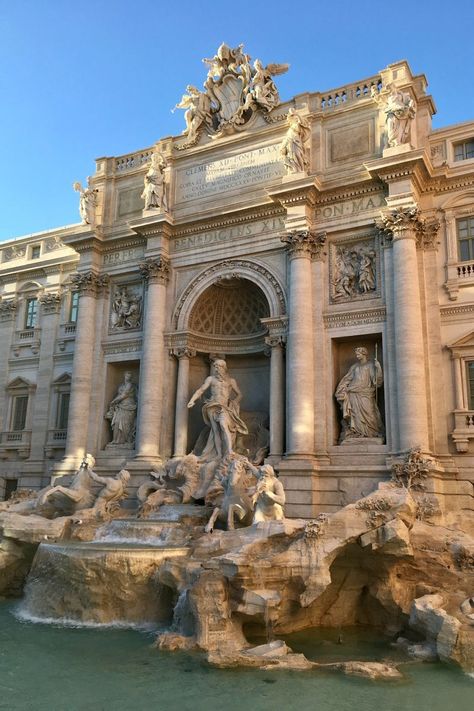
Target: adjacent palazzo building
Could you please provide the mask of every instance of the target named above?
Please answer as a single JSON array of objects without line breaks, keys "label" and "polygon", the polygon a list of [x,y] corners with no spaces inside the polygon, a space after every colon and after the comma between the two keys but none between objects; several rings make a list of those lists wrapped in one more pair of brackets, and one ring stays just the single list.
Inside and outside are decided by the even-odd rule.
[{"label": "adjacent palazzo building", "polygon": [[[200,407],[187,409],[188,399],[207,376],[213,358],[224,358],[242,393],[241,416],[250,430],[239,448],[267,458],[277,469],[287,492],[287,515],[306,517],[337,509],[367,493],[388,476],[392,462],[414,446],[433,459],[433,486],[447,510],[473,508],[474,458],[474,121],[433,131],[430,120],[435,109],[424,75],[414,76],[406,62],[395,63],[371,78],[327,92],[302,94],[281,104],[269,69],[258,86],[260,66],[249,69],[249,84],[239,97],[231,82],[246,69],[243,58],[219,50],[203,90],[184,96],[188,132],[125,156],[99,158],[87,189],[79,186],[82,223],[2,243],[0,270],[0,498],[18,487],[41,488],[55,476],[74,471],[86,451],[96,456],[98,471],[115,473],[125,460],[135,485],[151,468],[167,458],[188,453],[204,435]],[[378,432],[347,432],[352,404],[334,396],[345,375],[350,385],[359,359],[380,362],[378,387],[370,383],[363,408],[376,406],[382,422]],[[111,404],[125,381],[133,383],[125,435],[114,428]]]}]

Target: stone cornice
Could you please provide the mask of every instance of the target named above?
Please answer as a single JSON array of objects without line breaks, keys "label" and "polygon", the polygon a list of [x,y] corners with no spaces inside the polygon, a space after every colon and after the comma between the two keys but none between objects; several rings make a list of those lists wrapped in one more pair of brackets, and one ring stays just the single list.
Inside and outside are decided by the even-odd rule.
[{"label": "stone cornice", "polygon": [[376,178],[388,184],[409,178],[417,191],[421,193],[425,191],[433,173],[433,169],[429,157],[424,149],[418,149],[388,157],[369,161],[363,165],[371,177]]},{"label": "stone cornice", "polygon": [[316,206],[353,199],[355,199],[369,195],[376,194],[382,192],[386,193],[386,185],[380,180],[372,180],[361,185],[350,188],[346,186],[339,188],[332,188],[326,191],[325,191],[323,187],[317,197]]},{"label": "stone cornice", "polygon": [[139,246],[146,246],[146,238],[138,235],[134,236],[124,236],[116,239],[112,242],[108,242],[103,246],[102,251],[105,254],[113,252],[119,250],[123,249],[127,249]]},{"label": "stone cornice", "polygon": [[384,306],[370,309],[353,311],[332,312],[325,314],[323,318],[325,323],[328,328],[347,327],[356,325],[369,324],[383,322],[386,320],[386,310]]},{"label": "stone cornice", "polygon": [[311,230],[299,230],[293,232],[285,233],[280,236],[281,241],[286,245],[289,252],[290,259],[301,257],[306,257],[317,260],[321,260],[326,256],[325,248],[327,236],[325,232],[317,233]]},{"label": "stone cornice", "polygon": [[150,283],[157,282],[155,283],[167,284],[169,279],[170,265],[170,261],[164,256],[155,257],[149,258],[142,262],[140,262],[138,266],[143,278]]},{"label": "stone cornice", "polygon": [[165,215],[161,213],[152,217],[146,217],[127,223],[131,230],[137,234],[147,238],[152,237],[161,236],[169,239],[174,233],[173,223],[169,215]]},{"label": "stone cornice", "polygon": [[286,208],[301,205],[314,207],[319,193],[319,184],[317,184],[317,178],[311,177],[296,181],[292,181],[284,182],[282,185],[267,191],[267,193],[272,200]]}]

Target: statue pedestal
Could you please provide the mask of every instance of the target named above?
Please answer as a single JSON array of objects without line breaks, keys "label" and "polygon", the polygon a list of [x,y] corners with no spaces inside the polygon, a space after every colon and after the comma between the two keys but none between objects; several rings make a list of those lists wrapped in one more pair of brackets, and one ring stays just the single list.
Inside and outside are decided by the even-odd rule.
[{"label": "statue pedestal", "polygon": [[410,143],[409,143],[399,145],[398,146],[388,147],[383,150],[383,157],[390,157],[401,154],[409,152],[414,150]]},{"label": "statue pedestal", "polygon": [[346,449],[352,449],[357,452],[369,452],[374,451],[374,447],[377,450],[379,447],[384,445],[384,438],[380,437],[375,437],[371,438],[367,437],[362,437],[358,438],[347,438],[341,442],[340,446]]}]

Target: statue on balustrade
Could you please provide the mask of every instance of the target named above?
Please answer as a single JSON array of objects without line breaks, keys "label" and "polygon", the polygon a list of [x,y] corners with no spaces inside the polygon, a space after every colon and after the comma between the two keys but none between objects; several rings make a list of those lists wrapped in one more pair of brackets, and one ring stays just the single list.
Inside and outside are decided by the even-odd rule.
[{"label": "statue on balustrade", "polygon": [[295,109],[290,107],[287,117],[287,132],[280,148],[280,153],[288,173],[295,173],[307,171],[308,166],[308,150],[305,144],[310,136],[310,127],[307,121],[303,117],[296,113]]},{"label": "statue on balustrade", "polygon": [[113,437],[111,442],[106,446],[119,446],[131,449],[134,448],[136,428],[136,418],[137,404],[136,387],[132,380],[132,373],[128,371],[124,375],[124,381],[119,387],[116,395],[110,403],[106,418],[110,420]]},{"label": "statue on balustrade", "polygon": [[383,376],[381,367],[376,357],[369,363],[368,358],[368,350],[364,347],[359,347],[354,350],[357,361],[340,381],[335,392],[335,396],[342,410],[342,414],[340,443],[350,440],[362,438],[379,438],[384,436],[384,428],[377,402],[377,389],[383,384]]},{"label": "statue on balustrade", "polygon": [[82,183],[78,181],[74,182],[73,187],[74,191],[79,192],[79,211],[82,222],[82,224],[88,224],[93,226],[95,223],[95,219],[96,197],[98,190],[91,187],[90,182],[90,176],[87,179],[87,187],[83,188]]},{"label": "statue on balustrade", "polygon": [[167,189],[165,175],[166,162],[163,155],[157,151],[152,154],[150,166],[144,178],[144,188],[141,197],[145,201],[144,210],[155,209],[165,212],[168,210],[167,195]]},{"label": "statue on balustrade", "polygon": [[188,408],[192,408],[196,402],[205,392],[209,391],[209,397],[205,402],[202,409],[203,420],[210,427],[210,431],[207,442],[200,456],[200,462],[223,459],[233,451],[237,434],[248,435],[248,430],[240,415],[240,403],[242,396],[236,381],[228,374],[226,362],[221,359],[215,359],[212,365],[211,375],[207,377],[203,384],[193,395],[188,403]]},{"label": "statue on balustrade", "polygon": [[372,86],[371,93],[372,97],[380,107],[384,110],[386,117],[387,141],[389,147],[394,147],[410,143],[411,131],[411,124],[416,114],[416,107],[414,102],[408,93],[402,91],[392,84],[390,84],[378,94],[376,86]]}]

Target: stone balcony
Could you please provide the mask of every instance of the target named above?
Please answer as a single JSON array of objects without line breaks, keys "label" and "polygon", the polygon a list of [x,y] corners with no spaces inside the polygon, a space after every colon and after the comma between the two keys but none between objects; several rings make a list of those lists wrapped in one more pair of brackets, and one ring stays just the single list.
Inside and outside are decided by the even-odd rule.
[{"label": "stone balcony", "polygon": [[66,351],[72,351],[76,335],[76,323],[72,322],[68,322],[60,325],[59,330],[57,341],[57,348],[62,354]]},{"label": "stone balcony", "polygon": [[452,438],[459,453],[466,453],[468,450],[469,440],[474,439],[474,410],[458,410],[454,412],[455,428],[451,434]]},{"label": "stone balcony", "polygon": [[30,455],[31,435],[31,431],[27,430],[22,430],[20,431],[8,431],[0,433],[0,457],[5,459],[9,457],[9,454],[16,452],[20,458],[25,459]]},{"label": "stone balcony", "polygon": [[15,331],[12,347],[12,353],[15,358],[26,355],[29,356],[33,355],[35,356],[39,353],[41,342],[40,338],[41,330],[42,329],[34,327],[32,328],[28,328]]},{"label": "stone balcony", "polygon": [[47,441],[45,447],[45,454],[47,458],[51,459],[55,458],[55,454],[59,451],[64,451],[66,445],[67,433],[67,429],[48,429]]}]

